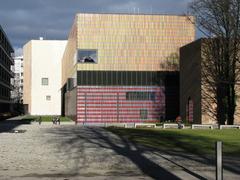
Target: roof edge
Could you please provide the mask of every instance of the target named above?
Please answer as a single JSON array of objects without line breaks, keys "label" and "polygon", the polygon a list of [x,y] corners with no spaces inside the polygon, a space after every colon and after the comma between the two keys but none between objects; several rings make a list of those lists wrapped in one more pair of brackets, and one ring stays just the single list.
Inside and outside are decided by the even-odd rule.
[{"label": "roof edge", "polygon": [[10,46],[12,51],[14,52],[14,49],[6,33],[0,24],[0,29],[3,33],[7,40]]},{"label": "roof edge", "polygon": [[90,14],[98,15],[96,14],[103,15],[141,15],[152,16],[150,15],[155,16],[177,16],[188,17],[186,16],[194,17],[194,15],[180,14],[175,14],[159,13],[127,13],[121,12],[123,13],[119,12],[120,13],[109,12],[103,13],[105,12],[80,12],[75,15]]}]

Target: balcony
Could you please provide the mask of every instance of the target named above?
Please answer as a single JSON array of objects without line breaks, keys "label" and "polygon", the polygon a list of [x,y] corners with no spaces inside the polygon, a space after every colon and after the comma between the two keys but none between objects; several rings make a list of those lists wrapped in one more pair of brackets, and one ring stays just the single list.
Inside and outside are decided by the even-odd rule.
[{"label": "balcony", "polygon": [[10,71],[8,71],[11,77],[14,78],[15,76],[14,72]]}]

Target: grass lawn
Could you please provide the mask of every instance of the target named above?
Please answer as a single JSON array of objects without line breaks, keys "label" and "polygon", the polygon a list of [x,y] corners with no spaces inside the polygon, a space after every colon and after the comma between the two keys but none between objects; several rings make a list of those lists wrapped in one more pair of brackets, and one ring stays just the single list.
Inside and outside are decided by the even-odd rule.
[{"label": "grass lawn", "polygon": [[240,157],[240,129],[212,130],[193,130],[189,129],[181,130],[176,129],[171,130],[155,129],[134,129],[112,128],[106,128],[110,131],[118,135],[126,138],[138,144],[152,147],[168,151],[169,150],[189,152],[195,154],[209,155],[213,155],[215,151],[215,142],[219,140],[223,142],[223,154],[229,156],[234,156]]},{"label": "grass lawn", "polygon": [[[22,120],[37,121],[39,120],[40,116],[36,116],[29,115],[25,116]],[[43,122],[52,122],[52,120],[54,116],[41,116],[42,123]],[[60,121],[62,122],[66,122],[71,121],[73,120],[67,117],[60,117]]]}]

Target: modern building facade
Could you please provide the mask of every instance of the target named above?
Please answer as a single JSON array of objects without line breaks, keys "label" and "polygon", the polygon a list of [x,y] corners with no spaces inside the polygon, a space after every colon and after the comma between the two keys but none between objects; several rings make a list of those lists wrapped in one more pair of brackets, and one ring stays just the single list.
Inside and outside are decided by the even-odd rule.
[{"label": "modern building facade", "polygon": [[15,77],[14,76],[13,72],[11,71],[11,67],[14,63],[13,59],[14,53],[13,47],[12,46],[7,36],[1,26],[0,27],[0,113],[4,112],[8,112],[10,111],[11,97],[10,99],[11,93],[10,93],[12,89],[13,89],[11,83],[11,78]]},{"label": "modern building facade", "polygon": [[25,44],[23,49],[24,69],[23,102],[27,108],[28,113],[32,115],[61,115],[61,71],[62,66],[61,61],[66,44],[66,41],[48,40],[32,40]]},{"label": "modern building facade", "polygon": [[[180,48],[180,114],[182,118],[194,123],[205,124],[212,124],[217,123],[212,113],[216,113],[216,103],[211,103],[211,99],[207,98],[204,98],[206,93],[204,93],[207,89],[206,84],[203,79],[202,73],[204,72],[204,68],[203,64],[204,60],[204,48],[206,48],[205,44],[207,39],[199,39],[186,45]],[[235,123],[238,124],[240,123],[239,115],[240,111],[240,102],[239,99],[236,103],[236,108]]]},{"label": "modern building facade", "polygon": [[23,79],[24,75],[23,66],[23,56],[19,56],[14,58],[14,66],[12,66],[12,70],[14,73],[14,78],[12,80],[12,84],[14,88],[12,92],[11,93],[11,99],[16,103],[22,103],[23,101]]},{"label": "modern building facade", "polygon": [[173,63],[177,60],[172,57],[176,57],[178,61],[180,47],[191,42],[195,39],[195,28],[192,22],[194,18],[183,16],[168,15],[124,14],[97,14],[81,13],[76,15],[69,37],[62,61],[62,113],[73,118],[79,123],[127,122],[159,122],[159,120],[174,119],[179,115],[179,81],[178,70]]}]

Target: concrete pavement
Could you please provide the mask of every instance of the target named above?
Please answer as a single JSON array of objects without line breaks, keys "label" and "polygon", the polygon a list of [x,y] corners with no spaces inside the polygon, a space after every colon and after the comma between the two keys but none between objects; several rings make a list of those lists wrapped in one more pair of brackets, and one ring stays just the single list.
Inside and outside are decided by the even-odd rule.
[{"label": "concrete pavement", "polygon": [[[57,125],[47,124],[43,125],[33,124],[17,124],[7,128],[5,127],[7,123],[0,123],[0,179],[56,179],[150,179],[215,179],[215,169],[212,163],[205,158],[187,154],[181,154],[174,152],[166,152],[142,147],[129,141],[130,140],[118,136],[100,127],[85,127],[77,125]],[[240,179],[240,174],[233,170],[226,169],[224,172],[224,179]],[[240,160],[229,160],[234,165],[240,165]],[[14,133],[16,129],[19,133]]]}]

